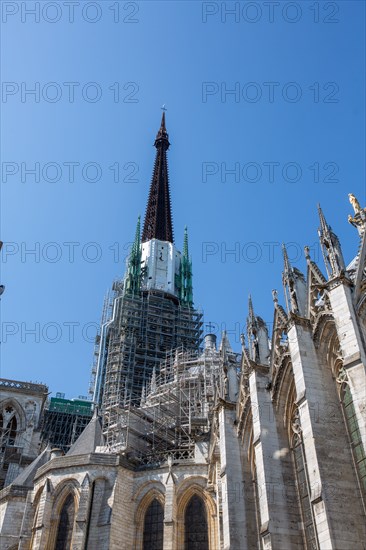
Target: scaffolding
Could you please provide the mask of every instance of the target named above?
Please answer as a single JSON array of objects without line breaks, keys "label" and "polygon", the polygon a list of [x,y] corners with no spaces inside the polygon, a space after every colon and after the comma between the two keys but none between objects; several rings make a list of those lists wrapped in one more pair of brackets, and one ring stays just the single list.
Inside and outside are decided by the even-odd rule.
[{"label": "scaffolding", "polygon": [[113,298],[109,297],[105,309],[105,321],[102,327],[94,364],[95,378],[94,400],[101,409],[103,416],[103,433],[109,444],[120,437],[120,416],[140,404],[141,397],[150,383],[153,372],[160,375],[160,366],[172,350],[179,348],[197,353],[202,340],[202,313],[186,305],[182,305],[176,297],[159,290],[146,290],[134,295],[124,291],[122,284],[115,283],[113,288],[114,292]]},{"label": "scaffolding", "polygon": [[159,374],[154,373],[148,386],[141,396],[140,406],[131,405],[127,408],[117,407],[115,429],[106,432],[106,444],[109,449],[123,453],[136,468],[154,467],[170,459],[176,462],[189,461],[194,459],[196,443],[208,440],[214,404],[218,396],[222,396],[225,386],[225,360],[220,352],[215,349],[207,349],[202,353],[180,349],[167,354],[166,360],[161,364]]},{"label": "scaffolding", "polygon": [[60,398],[51,398],[44,412],[41,429],[41,438],[43,445],[48,443],[55,447],[60,448],[65,454],[71,446],[81,434],[89,422],[92,416],[92,402],[84,400],[78,399],[69,400]]},{"label": "scaffolding", "polygon": [[103,360],[100,354],[100,350],[103,343],[102,340],[113,313],[114,298],[118,294],[117,290],[122,281],[116,280],[113,284],[112,290],[108,291],[104,301],[100,325],[100,328],[97,333],[95,339],[94,346],[93,361],[88,393],[90,398],[95,401],[98,402],[96,398],[97,386],[98,381],[97,376],[100,362]]}]

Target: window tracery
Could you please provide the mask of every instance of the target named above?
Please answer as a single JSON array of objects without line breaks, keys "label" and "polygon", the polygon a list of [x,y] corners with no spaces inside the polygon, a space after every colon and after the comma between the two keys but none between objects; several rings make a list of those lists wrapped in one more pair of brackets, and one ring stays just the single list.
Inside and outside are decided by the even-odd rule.
[{"label": "window tracery", "polygon": [[163,550],[164,515],[164,511],[160,502],[155,497],[149,506],[145,514],[144,522],[143,543],[143,550]]},{"label": "window tracery", "polygon": [[207,514],[204,502],[199,496],[195,494],[191,498],[187,505],[185,512],[185,550],[209,550]]}]

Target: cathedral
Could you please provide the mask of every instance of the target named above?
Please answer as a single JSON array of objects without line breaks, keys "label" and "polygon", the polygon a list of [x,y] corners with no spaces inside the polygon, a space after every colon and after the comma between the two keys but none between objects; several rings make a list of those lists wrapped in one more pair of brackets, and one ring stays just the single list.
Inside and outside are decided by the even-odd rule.
[{"label": "cathedral", "polygon": [[167,158],[170,144],[164,113],[155,141],[156,155],[144,222],[137,221],[135,236],[123,279],[114,281],[105,303],[92,372],[92,413],[85,428],[69,446],[59,448],[42,438],[42,421],[47,395],[47,386],[1,379],[0,422],[1,446],[0,549],[10,550],[366,550],[366,210],[351,193],[350,231],[358,232],[359,245],[350,264],[346,265],[339,241],[319,206],[319,238],[325,266],[317,266],[306,247],[307,274],[292,265],[283,247],[283,295],[273,290],[273,329],[271,334],[249,298],[246,334],[242,334],[241,353],[234,353],[225,331],[217,342],[215,334],[203,333],[202,313],[194,307],[191,258],[187,230],[182,231],[182,249],[176,247],[173,230]]}]

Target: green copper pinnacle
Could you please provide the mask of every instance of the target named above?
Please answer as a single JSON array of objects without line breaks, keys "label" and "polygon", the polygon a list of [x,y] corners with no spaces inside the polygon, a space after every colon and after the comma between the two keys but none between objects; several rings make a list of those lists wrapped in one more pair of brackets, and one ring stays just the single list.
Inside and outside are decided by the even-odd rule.
[{"label": "green copper pinnacle", "polygon": [[142,217],[138,216],[134,241],[129,258],[125,286],[125,291],[131,294],[135,294],[139,292],[141,283],[141,249],[140,245],[141,225],[141,218]]},{"label": "green copper pinnacle", "polygon": [[180,297],[182,304],[191,307],[193,304],[193,297],[192,274],[192,263],[189,257],[188,238],[188,230],[186,226],[184,232],[183,251],[180,269]]}]

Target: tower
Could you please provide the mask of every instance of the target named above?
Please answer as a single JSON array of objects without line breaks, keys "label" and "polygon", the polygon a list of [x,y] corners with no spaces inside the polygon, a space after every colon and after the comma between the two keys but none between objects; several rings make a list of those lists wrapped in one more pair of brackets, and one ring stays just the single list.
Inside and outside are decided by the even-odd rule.
[{"label": "tower", "polygon": [[193,308],[192,277],[192,265],[188,251],[188,233],[186,227],[184,233],[183,254],[174,245],[167,158],[167,154],[170,144],[163,113],[160,127],[155,140],[156,155],[142,234],[140,236],[140,217],[137,223],[134,242],[128,258],[125,276],[113,284],[112,293],[106,302],[100,334],[97,341],[94,371],[93,398],[101,409],[103,417],[103,430],[108,446],[123,444],[119,421],[129,408],[140,404],[145,389],[150,383],[153,372],[158,375],[160,371],[160,364],[173,349],[197,352],[201,344],[202,330],[202,314]]}]

